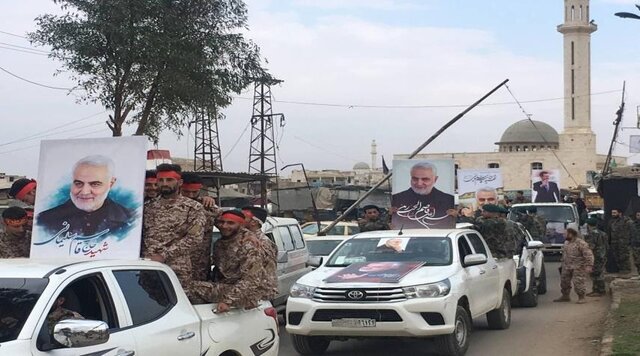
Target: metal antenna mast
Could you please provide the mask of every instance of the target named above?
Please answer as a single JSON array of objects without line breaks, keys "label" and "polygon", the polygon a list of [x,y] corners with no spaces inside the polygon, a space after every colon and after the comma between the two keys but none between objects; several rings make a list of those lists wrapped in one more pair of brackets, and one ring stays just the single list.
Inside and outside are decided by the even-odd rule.
[{"label": "metal antenna mast", "polygon": [[219,140],[218,129],[218,120],[224,119],[224,115],[218,111],[215,106],[212,111],[200,112],[196,114],[196,119],[189,124],[195,123],[195,138],[194,161],[194,171],[204,171],[208,172],[217,171],[222,171],[222,159]]},{"label": "metal antenna mast", "polygon": [[[284,115],[280,113],[274,114],[272,111],[272,106],[271,85],[281,83],[281,80],[263,78],[256,80],[254,88],[253,113],[251,119],[251,123],[252,127],[249,160],[249,173],[255,173],[268,176],[277,176],[276,150],[276,146],[274,134],[274,119],[279,119],[281,127],[284,122]],[[267,187],[265,181],[261,181],[260,188],[261,204],[266,207],[267,193]]]}]

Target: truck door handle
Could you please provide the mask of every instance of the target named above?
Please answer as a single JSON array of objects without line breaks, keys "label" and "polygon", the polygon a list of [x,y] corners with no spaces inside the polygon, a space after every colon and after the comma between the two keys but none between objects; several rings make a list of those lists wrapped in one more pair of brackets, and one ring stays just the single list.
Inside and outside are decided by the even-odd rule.
[{"label": "truck door handle", "polygon": [[131,356],[135,355],[135,351],[131,350],[121,350],[123,349],[119,350],[118,351],[116,355],[117,356]]},{"label": "truck door handle", "polygon": [[480,269],[479,274],[484,274],[487,272],[485,270],[481,270]]},{"label": "truck door handle", "polygon": [[195,332],[187,332],[178,336],[177,339],[178,340],[180,341],[192,338],[195,336]]},{"label": "truck door handle", "polygon": [[493,265],[492,268],[492,269],[496,269],[499,267],[497,265]]}]

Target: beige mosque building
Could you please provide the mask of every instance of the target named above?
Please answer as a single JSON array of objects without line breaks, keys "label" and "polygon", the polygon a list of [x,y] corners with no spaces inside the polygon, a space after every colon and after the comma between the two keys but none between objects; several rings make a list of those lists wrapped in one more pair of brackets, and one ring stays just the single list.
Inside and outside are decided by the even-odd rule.
[{"label": "beige mosque building", "polygon": [[[515,123],[507,128],[496,145],[498,146],[496,152],[460,153],[433,153],[417,155],[416,159],[453,159],[457,169],[470,169],[501,168],[505,190],[523,190],[531,188],[531,169],[557,169],[560,173],[560,188],[570,189],[589,183],[588,176],[601,170],[606,159],[606,155],[596,153],[596,137],[591,128],[590,42],[591,34],[597,30],[597,26],[589,18],[589,0],[565,0],[565,20],[557,29],[564,37],[564,130],[560,133],[545,122],[524,120]],[[626,157],[614,157],[617,165],[626,165]],[[393,159],[407,159],[409,154],[398,154]]]}]

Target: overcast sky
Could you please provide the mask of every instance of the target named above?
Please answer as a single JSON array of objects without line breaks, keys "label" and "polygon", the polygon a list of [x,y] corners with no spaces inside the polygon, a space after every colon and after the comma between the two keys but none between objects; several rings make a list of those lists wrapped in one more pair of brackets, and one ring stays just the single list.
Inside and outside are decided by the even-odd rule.
[{"label": "overcast sky", "polygon": [[[510,0],[252,0],[248,2],[250,30],[247,35],[259,45],[272,73],[285,82],[271,88],[275,99],[273,110],[285,114],[287,124],[276,132],[280,150],[279,165],[303,162],[307,169],[349,169],[358,161],[370,162],[370,143],[375,138],[379,152],[390,163],[393,154],[409,153],[460,111],[462,107],[428,108],[357,108],[348,105],[408,106],[453,106],[471,103],[506,78],[510,79],[509,86],[533,119],[545,122],[562,131],[562,36],[555,29],[563,21],[563,5],[561,0],[516,1]],[[65,91],[40,87],[15,78],[0,70],[0,172],[36,176],[39,140],[107,136],[110,132],[104,123],[107,115],[100,106],[76,103],[76,98]],[[624,20],[613,16],[614,11],[635,11],[634,0],[591,0],[591,14],[600,28],[592,37],[592,125],[597,135],[598,153],[606,153],[612,133],[614,115],[620,103],[622,81],[627,80],[627,108],[624,126],[636,126],[636,108],[640,103],[640,21]],[[505,128],[526,117],[503,88],[486,102],[509,104],[478,107],[442,135],[424,152],[464,152],[493,151]],[[0,33],[0,67],[29,80],[55,87],[67,87],[73,85],[64,74],[52,75],[61,65],[45,56],[6,49],[31,46],[24,38]],[[227,119],[219,125],[224,168],[229,171],[247,171],[250,131],[246,129],[252,112],[250,88],[224,110]],[[59,11],[51,0],[0,1],[0,31],[21,35],[35,29],[34,18],[40,14]],[[173,134],[162,135],[159,148],[170,149],[174,156],[192,156],[194,141],[185,128],[185,134],[179,141]],[[346,105],[341,107],[286,103],[281,101]],[[624,130],[620,141],[627,142],[629,134],[640,134],[639,130]],[[618,144],[617,154],[628,155],[628,147]]]}]

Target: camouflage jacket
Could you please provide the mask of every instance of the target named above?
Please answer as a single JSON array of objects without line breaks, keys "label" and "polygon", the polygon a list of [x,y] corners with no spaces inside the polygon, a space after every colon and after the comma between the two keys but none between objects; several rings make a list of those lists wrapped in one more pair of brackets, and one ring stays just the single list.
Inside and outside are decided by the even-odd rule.
[{"label": "camouflage jacket", "polygon": [[587,242],[581,238],[576,238],[570,241],[566,240],[562,248],[562,268],[570,270],[585,269],[586,267],[594,265],[594,256]]},{"label": "camouflage jacket", "polygon": [[0,259],[7,258],[28,258],[30,254],[31,238],[30,232],[27,232],[26,237],[16,237],[6,232],[0,232]]},{"label": "camouflage jacket", "polygon": [[629,245],[631,240],[632,234],[635,230],[634,223],[628,217],[624,216],[616,219],[613,218],[610,220],[609,227],[610,240],[612,244],[620,244],[621,246],[625,246]]},{"label": "camouflage jacket", "polygon": [[201,204],[191,199],[179,195],[177,198],[169,199],[162,198],[151,202],[145,206],[143,224],[143,257],[149,257],[157,254],[165,257],[165,264],[169,265],[177,275],[184,288],[188,291],[189,281],[202,277],[202,270],[196,274],[191,261],[194,253],[201,254],[203,239],[205,220],[204,210]]},{"label": "camouflage jacket", "polygon": [[606,258],[608,246],[607,237],[604,233],[599,230],[594,228],[585,236],[585,240],[589,245],[590,249],[591,249],[595,259],[603,260],[602,259]]},{"label": "camouflage jacket", "polygon": [[487,244],[492,254],[496,258],[509,258],[513,257],[513,253],[514,247],[512,238],[508,236],[507,225],[506,219],[500,217],[498,218],[490,218],[486,219],[481,217],[475,220],[474,227],[481,233]]},{"label": "camouflage jacket", "polygon": [[634,232],[631,237],[631,246],[634,247],[640,247],[640,220],[634,220],[634,228],[635,226]]},{"label": "camouflage jacket", "polygon": [[373,231],[386,230],[390,230],[389,224],[381,220],[370,221],[365,219],[362,219],[358,221],[358,225],[360,229],[361,232]]},{"label": "camouflage jacket", "polygon": [[71,319],[84,319],[84,317],[78,313],[61,307],[57,307],[48,314],[46,319],[48,324],[50,334],[53,334],[55,324],[62,320]]},{"label": "camouflage jacket", "polygon": [[220,238],[214,243],[212,259],[214,266],[214,284],[225,284],[224,288],[218,288],[221,294],[217,296],[218,301],[234,306],[245,305],[258,302],[263,296],[264,290],[262,286],[264,276],[263,251],[263,245],[253,233],[243,228],[236,235],[228,238]]},{"label": "camouflage jacket", "polygon": [[260,299],[267,300],[271,300],[278,295],[277,259],[278,251],[276,244],[267,236],[262,231],[258,231],[256,234],[261,244],[263,267],[262,287],[263,291],[263,295]]}]

